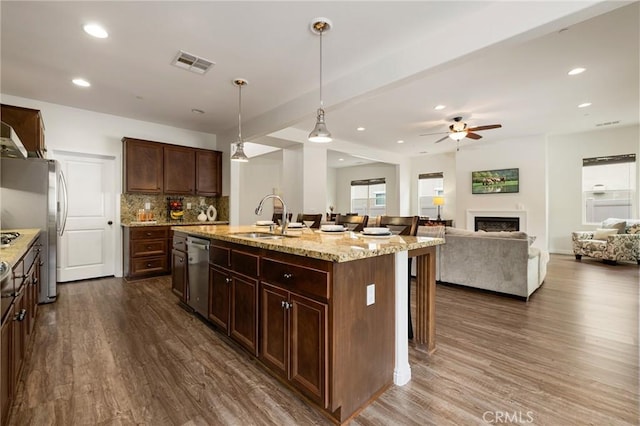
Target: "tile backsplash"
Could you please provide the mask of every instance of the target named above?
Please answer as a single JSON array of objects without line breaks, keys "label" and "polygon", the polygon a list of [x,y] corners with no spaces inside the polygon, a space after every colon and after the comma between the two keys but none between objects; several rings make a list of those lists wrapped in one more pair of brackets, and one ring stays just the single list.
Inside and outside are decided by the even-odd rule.
[{"label": "tile backsplash", "polygon": [[[121,223],[126,224],[137,221],[137,210],[144,209],[146,203],[150,203],[150,210],[153,214],[154,219],[161,223],[165,223],[178,222],[167,217],[167,197],[178,198],[178,196],[172,196],[165,194],[121,194],[120,204],[121,210],[120,218]],[[182,196],[184,212],[183,221],[188,222],[197,221],[197,217],[201,210],[201,201],[205,208],[212,205],[217,209],[217,221],[228,221],[229,215],[229,196],[215,197],[187,196]],[[187,208],[188,203],[191,203],[191,209]]]}]

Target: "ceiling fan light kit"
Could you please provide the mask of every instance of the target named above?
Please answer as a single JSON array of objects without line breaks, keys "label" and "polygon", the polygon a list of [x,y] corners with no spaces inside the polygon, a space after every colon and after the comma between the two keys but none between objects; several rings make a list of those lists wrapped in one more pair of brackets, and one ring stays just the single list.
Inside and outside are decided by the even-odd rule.
[{"label": "ceiling fan light kit", "polygon": [[238,141],[234,144],[235,148],[235,151],[229,160],[236,162],[248,162],[249,160],[245,153],[243,148],[244,142],[242,138],[241,129],[241,115],[242,99],[241,94],[243,86],[248,85],[248,81],[242,78],[238,78],[233,80],[234,85],[239,88],[238,117]]},{"label": "ceiling fan light kit", "polygon": [[325,114],[323,106],[322,87],[322,36],[324,32],[329,31],[332,26],[331,21],[326,18],[315,18],[310,24],[310,29],[314,34],[319,35],[320,55],[320,106],[317,110],[317,119],[314,128],[309,135],[308,138],[309,142],[322,143],[332,142],[332,138],[331,134],[327,128],[325,122]]},{"label": "ceiling fan light kit", "polygon": [[485,125],[468,128],[467,123],[463,122],[461,115],[453,118],[454,122],[449,127],[449,132],[443,132],[424,134],[419,135],[422,136],[436,135],[444,133],[447,134],[434,142],[439,143],[449,138],[458,142],[465,138],[477,140],[483,138],[480,134],[473,133],[477,131],[501,128],[502,124]]}]

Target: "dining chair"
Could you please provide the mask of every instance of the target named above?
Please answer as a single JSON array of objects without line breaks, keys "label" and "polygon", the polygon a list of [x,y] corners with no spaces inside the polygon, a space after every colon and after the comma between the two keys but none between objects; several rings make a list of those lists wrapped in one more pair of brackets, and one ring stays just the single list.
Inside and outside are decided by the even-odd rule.
[{"label": "dining chair", "polygon": [[[316,214],[307,214],[299,213],[296,221],[303,223],[312,229],[318,229],[320,228],[323,215],[322,213]],[[307,224],[311,221],[311,225]]]},{"label": "dining chair", "polygon": [[[272,217],[272,221],[277,224],[280,225],[281,225],[282,215],[282,213],[273,213]],[[287,218],[288,222],[291,222],[292,217],[292,213],[290,211],[287,215]]]},{"label": "dining chair", "polygon": [[[376,227],[387,227],[394,235],[411,236],[416,236],[418,230],[419,216],[378,216],[376,223]],[[411,312],[411,278],[412,260],[411,256],[408,260],[408,339],[414,339]]]},{"label": "dining chair", "polygon": [[359,216],[361,215],[344,215],[338,214],[335,219],[335,225],[343,225],[347,227],[350,231],[357,232],[361,232],[367,225],[369,216],[367,215]]}]

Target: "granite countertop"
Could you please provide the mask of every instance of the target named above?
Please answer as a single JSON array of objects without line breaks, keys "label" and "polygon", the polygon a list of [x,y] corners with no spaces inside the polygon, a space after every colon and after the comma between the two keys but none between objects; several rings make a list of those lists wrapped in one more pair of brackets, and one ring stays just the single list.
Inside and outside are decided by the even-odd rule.
[{"label": "granite countertop", "polygon": [[39,235],[40,229],[35,228],[33,229],[3,229],[2,232],[16,232],[21,233],[19,237],[12,241],[9,247],[4,247],[0,248],[0,261],[5,261],[11,264],[12,267],[23,257],[32,243]]},{"label": "granite countertop", "polygon": [[345,262],[354,260],[444,244],[443,238],[395,236],[385,237],[368,237],[356,232],[346,232],[334,233],[308,229],[299,230],[295,229],[288,230],[289,237],[278,239],[261,239],[242,237],[233,234],[241,232],[269,232],[269,227],[251,226],[228,226],[205,225],[201,226],[187,226],[172,228],[174,231],[266,249],[297,255],[304,256],[335,262]]},{"label": "granite countertop", "polygon": [[227,225],[229,221],[223,221],[203,222],[195,220],[197,221],[173,221],[169,222],[165,221],[138,222],[133,221],[131,222],[122,222],[121,225],[123,227],[135,227],[158,226],[182,226],[201,225],[205,224],[212,225]]}]

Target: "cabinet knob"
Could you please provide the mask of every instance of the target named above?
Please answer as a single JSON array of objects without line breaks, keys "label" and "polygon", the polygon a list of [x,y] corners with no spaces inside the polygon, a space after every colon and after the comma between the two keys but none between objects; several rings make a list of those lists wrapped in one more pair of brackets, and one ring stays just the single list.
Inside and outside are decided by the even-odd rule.
[{"label": "cabinet knob", "polygon": [[182,263],[184,262],[184,258],[179,258],[179,262]]},{"label": "cabinet knob", "polygon": [[232,282],[232,279],[228,277],[226,279],[225,277],[225,282],[229,284],[233,283]]},{"label": "cabinet knob", "polygon": [[284,279],[287,279],[288,280],[292,278],[293,277],[292,273],[284,273],[283,275]]},{"label": "cabinet knob", "polygon": [[286,309],[290,309],[292,305],[288,302],[286,301],[282,301],[281,303],[283,308]]},{"label": "cabinet knob", "polygon": [[36,278],[33,279],[33,283],[35,286],[38,282],[38,279]]},{"label": "cabinet knob", "polygon": [[151,250],[152,247],[149,245],[145,248],[147,248],[147,250]]},{"label": "cabinet knob", "polygon": [[149,268],[153,266],[152,265],[151,263],[147,263],[147,265],[145,265]]},{"label": "cabinet knob", "polygon": [[25,309],[21,309],[18,314],[15,315],[14,320],[20,322],[24,320],[26,316],[27,312],[27,310]]},{"label": "cabinet knob", "polygon": [[150,232],[146,232],[147,237],[148,236],[151,236],[153,234]]}]

